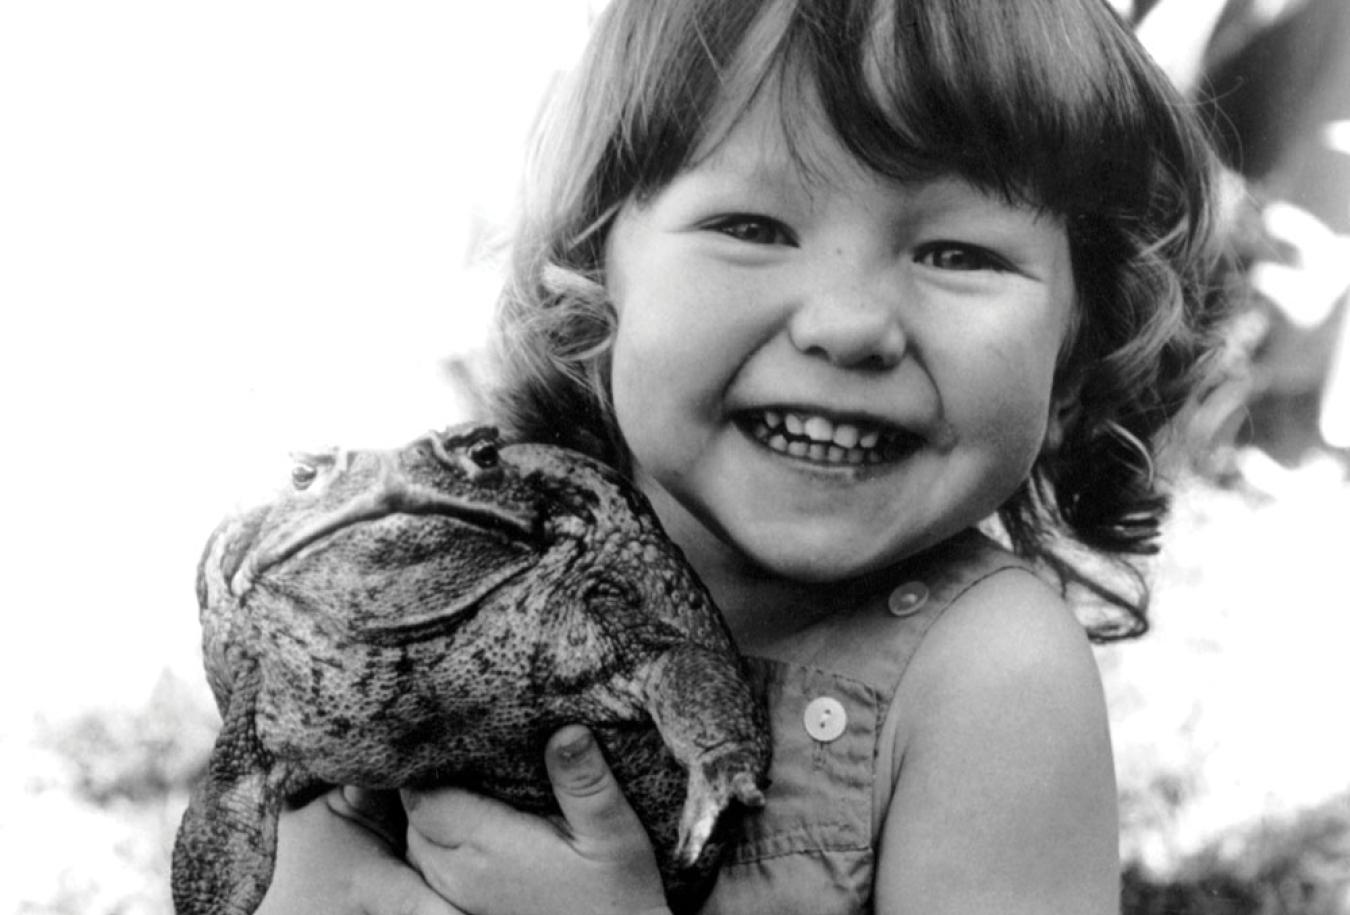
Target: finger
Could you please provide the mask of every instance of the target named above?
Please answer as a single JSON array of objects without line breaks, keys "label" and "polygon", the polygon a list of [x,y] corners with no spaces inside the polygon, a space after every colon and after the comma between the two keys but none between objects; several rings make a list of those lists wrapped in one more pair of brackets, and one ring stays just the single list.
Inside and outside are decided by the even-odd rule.
[{"label": "finger", "polygon": [[280,817],[276,868],[259,912],[329,911],[370,915],[467,915],[436,895],[420,876],[385,843],[348,815],[334,815],[334,805],[346,808],[340,789],[333,789],[323,798]]},{"label": "finger", "polygon": [[354,875],[355,899],[363,915],[469,915],[465,911],[455,906],[433,891],[418,872],[404,865],[394,866],[372,862],[360,868],[360,874]]},{"label": "finger", "polygon": [[374,791],[351,786],[345,786],[339,790],[330,792],[327,796],[328,805],[333,812],[363,826],[380,837],[395,849],[401,849],[406,828],[406,820],[397,795],[393,792]]},{"label": "finger", "polygon": [[500,830],[506,821],[523,820],[523,815],[504,803],[464,789],[445,787],[427,790],[403,789],[400,794],[409,829],[435,844],[445,848],[457,848],[471,840],[482,841],[485,830]]},{"label": "finger", "polygon": [[573,725],[561,729],[549,740],[545,753],[545,763],[563,816],[573,834],[578,837],[602,839],[640,826],[591,733],[584,727]]},{"label": "finger", "polygon": [[537,822],[503,803],[462,789],[442,788],[424,791],[406,790],[402,792],[408,815],[405,858],[439,896],[477,912],[493,899],[492,892],[500,890],[499,860],[503,854],[510,856],[517,842],[537,828]]}]

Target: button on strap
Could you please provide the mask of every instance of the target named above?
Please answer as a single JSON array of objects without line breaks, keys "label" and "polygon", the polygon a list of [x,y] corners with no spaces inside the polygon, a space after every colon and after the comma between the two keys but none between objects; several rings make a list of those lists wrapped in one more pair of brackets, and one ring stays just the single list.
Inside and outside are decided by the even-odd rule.
[{"label": "button on strap", "polygon": [[804,715],[804,725],[809,735],[814,739],[821,742],[831,742],[843,734],[847,724],[847,714],[843,705],[836,698],[823,696],[812,700],[807,706]]},{"label": "button on strap", "polygon": [[899,586],[889,595],[887,603],[888,612],[893,616],[900,618],[908,617],[918,612],[928,600],[929,590],[927,586],[921,582],[913,581]]}]

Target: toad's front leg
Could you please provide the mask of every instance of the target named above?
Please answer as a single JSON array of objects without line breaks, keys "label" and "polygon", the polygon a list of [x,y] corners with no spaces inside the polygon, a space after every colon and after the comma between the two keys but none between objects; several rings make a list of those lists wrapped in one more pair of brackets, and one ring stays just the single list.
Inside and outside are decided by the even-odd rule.
[{"label": "toad's front leg", "polygon": [[680,824],[676,859],[687,866],[698,861],[723,811],[734,801],[753,807],[763,806],[771,749],[763,704],[728,657],[695,645],[678,645],[659,657],[647,671],[645,692],[649,711],[668,748],[688,770],[688,788]]},{"label": "toad's front leg", "polygon": [[262,745],[256,730],[256,700],[260,678],[256,667],[250,667],[233,685],[222,728],[214,746],[204,780],[194,792],[179,829],[174,849],[171,878],[176,915],[253,915],[271,882],[276,848],[277,823],[288,780],[288,768],[278,765]]}]

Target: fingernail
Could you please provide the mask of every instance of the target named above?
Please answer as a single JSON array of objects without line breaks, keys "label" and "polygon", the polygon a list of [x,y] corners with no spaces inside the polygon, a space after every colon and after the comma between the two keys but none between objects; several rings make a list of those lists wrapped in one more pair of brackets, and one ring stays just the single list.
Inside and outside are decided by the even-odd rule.
[{"label": "fingernail", "polygon": [[367,816],[378,815],[381,811],[380,798],[373,792],[357,787],[348,785],[342,787],[342,797],[352,810]]},{"label": "fingernail", "polygon": [[573,764],[591,749],[593,742],[593,737],[589,731],[583,730],[577,737],[561,745],[557,750],[561,761],[566,764]]}]

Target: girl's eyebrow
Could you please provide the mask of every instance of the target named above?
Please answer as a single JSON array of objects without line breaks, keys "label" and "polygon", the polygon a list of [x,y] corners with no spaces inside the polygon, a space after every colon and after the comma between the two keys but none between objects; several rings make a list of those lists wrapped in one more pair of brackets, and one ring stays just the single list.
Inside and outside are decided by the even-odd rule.
[{"label": "girl's eyebrow", "polygon": [[786,149],[776,147],[771,151],[756,149],[752,155],[739,156],[733,151],[727,155],[725,147],[716,150],[690,170],[690,174],[697,174],[706,182],[705,186],[710,192],[738,193],[780,200],[804,200],[809,205],[814,205],[818,194],[826,192],[841,176],[833,170],[838,164],[822,160],[816,167]]},{"label": "girl's eyebrow", "polygon": [[[723,144],[698,161],[686,174],[699,176],[701,190],[712,193],[743,193],[780,199],[804,196],[814,201],[818,192],[828,192],[834,181],[841,178],[839,162],[826,158],[812,160],[796,155],[781,141],[750,146],[749,154],[741,155],[734,144]],[[1038,221],[1051,216],[1031,205],[1005,199],[995,191],[980,187],[955,174],[943,174],[905,179],[873,174],[882,180],[903,202],[904,209],[912,216],[945,214],[965,217],[976,213],[982,220],[1019,219],[1029,216]],[[844,167],[871,171],[860,162],[851,159]]]},{"label": "girl's eyebrow", "polygon": [[729,153],[724,145],[696,163],[690,170],[691,175],[701,173],[718,180],[733,180],[753,186],[771,189],[791,184],[801,184],[803,176],[801,168],[788,155],[774,156],[764,154],[762,150],[750,157],[740,157]]},{"label": "girl's eyebrow", "polygon": [[761,164],[753,165],[739,163],[718,165],[705,163],[685,173],[686,191],[691,195],[687,198],[690,202],[703,201],[699,206],[708,205],[757,208],[762,206],[782,205],[811,195],[811,190],[801,177],[788,170]]}]

